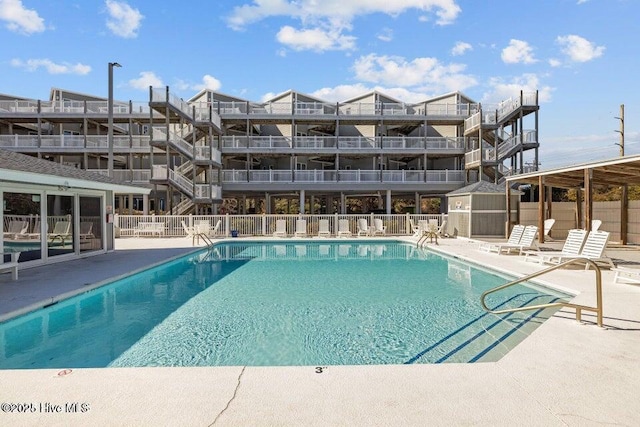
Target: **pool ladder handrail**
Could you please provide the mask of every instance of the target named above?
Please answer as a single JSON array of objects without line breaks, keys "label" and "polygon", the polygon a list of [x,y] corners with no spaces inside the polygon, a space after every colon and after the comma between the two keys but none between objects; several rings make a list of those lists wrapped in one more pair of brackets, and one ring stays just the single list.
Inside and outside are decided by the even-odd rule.
[{"label": "pool ladder handrail", "polygon": [[202,232],[194,234],[194,239],[198,239],[202,238],[206,245],[209,249],[213,247],[214,245],[214,243],[206,233],[203,233]]},{"label": "pool ladder handrail", "polygon": [[[596,313],[598,326],[603,328],[602,297],[602,288],[601,269],[594,261],[587,258],[575,258],[570,260],[537,272],[528,275],[484,292],[480,298],[481,305],[485,311],[494,314],[501,314],[529,310],[533,310],[554,307],[570,307],[576,309],[576,320],[581,322],[582,310],[592,311]],[[594,267],[596,274],[596,307],[587,306],[583,305],[566,302],[559,302],[499,310],[493,310],[488,308],[485,301],[487,295],[512,286],[543,275],[554,270],[573,264],[585,262]]]}]

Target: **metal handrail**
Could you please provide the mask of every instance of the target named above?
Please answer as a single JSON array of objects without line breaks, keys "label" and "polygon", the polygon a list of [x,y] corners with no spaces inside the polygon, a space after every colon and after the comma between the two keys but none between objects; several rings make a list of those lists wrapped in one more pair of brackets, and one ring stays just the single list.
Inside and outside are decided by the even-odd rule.
[{"label": "metal handrail", "polygon": [[[598,265],[593,261],[587,258],[575,258],[570,260],[526,276],[497,287],[484,292],[480,298],[481,305],[485,311],[494,314],[501,314],[529,310],[533,310],[554,307],[570,307],[576,309],[576,320],[581,322],[581,316],[582,310],[592,311],[596,313],[598,326],[603,328],[602,299],[602,286],[601,271]],[[563,267],[581,262],[585,262],[594,267],[596,274],[596,307],[592,307],[578,304],[561,302],[542,304],[530,306],[506,309],[498,310],[492,310],[487,307],[485,300],[487,295],[534,278]]]}]

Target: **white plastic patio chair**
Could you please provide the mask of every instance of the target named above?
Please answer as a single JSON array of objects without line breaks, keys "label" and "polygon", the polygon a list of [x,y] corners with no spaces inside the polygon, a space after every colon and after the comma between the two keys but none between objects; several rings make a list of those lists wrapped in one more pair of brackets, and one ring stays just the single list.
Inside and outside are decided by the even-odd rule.
[{"label": "white plastic patio chair", "polygon": [[286,220],[278,219],[280,220],[276,220],[276,229],[274,233],[273,232],[273,237],[287,237],[286,224]]},{"label": "white plastic patio chair", "polygon": [[307,235],[307,221],[304,219],[299,219],[297,220],[296,221],[296,229],[294,233],[294,237],[306,237]]},{"label": "white plastic patio chair", "polygon": [[[615,266],[610,258],[604,254],[604,251],[609,238],[609,232],[603,231],[590,231],[582,248],[578,255],[569,255],[571,256],[562,255],[550,256],[543,260],[544,262],[552,264],[558,264],[576,258],[585,258],[597,263],[603,263],[613,269]],[[590,264],[586,262],[585,269],[589,269]]]},{"label": "white plastic patio chair", "polygon": [[[506,243],[507,244],[514,245],[519,243],[523,233],[524,233],[525,226],[519,224],[514,226]],[[479,250],[489,252],[498,252],[498,244],[489,242],[485,242],[480,245]]]},{"label": "white plastic patio chair", "polygon": [[375,218],[373,222],[373,226],[372,233],[370,234],[374,235],[378,234],[385,235],[386,233],[386,226],[384,226],[383,221],[382,219]]},{"label": "white plastic patio chair", "polygon": [[367,236],[370,235],[370,228],[366,219],[362,218],[361,218],[357,220],[357,235],[358,237],[363,235]]},{"label": "white plastic patio chair", "polygon": [[352,235],[349,225],[349,220],[345,219],[342,219],[338,220],[338,232],[337,236],[340,237],[351,237]]},{"label": "white plastic patio chair", "polygon": [[331,233],[329,227],[329,221],[326,219],[320,219],[319,221],[319,225],[318,236],[321,237],[330,237]]},{"label": "white plastic patio chair", "polygon": [[523,251],[521,254],[525,255],[525,261],[534,261],[540,263],[542,263],[553,257],[572,256],[578,256],[584,244],[587,234],[586,230],[582,229],[574,229],[570,230],[561,251],[542,251],[538,250],[532,251],[531,250]]}]

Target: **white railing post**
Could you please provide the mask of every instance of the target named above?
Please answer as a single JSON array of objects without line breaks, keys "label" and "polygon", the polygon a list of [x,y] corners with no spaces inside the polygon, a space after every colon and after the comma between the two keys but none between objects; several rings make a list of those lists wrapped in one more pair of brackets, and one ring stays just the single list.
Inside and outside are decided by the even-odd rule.
[{"label": "white railing post", "polygon": [[191,227],[192,230],[194,225],[193,221],[193,217],[192,214],[189,214],[188,222],[188,226]]},{"label": "white railing post", "polygon": [[264,236],[268,235],[267,234],[267,221],[266,214],[264,213],[262,214],[261,223],[261,234]]},{"label": "white railing post", "polygon": [[230,218],[228,212],[225,217],[225,237],[229,237],[230,233]]}]

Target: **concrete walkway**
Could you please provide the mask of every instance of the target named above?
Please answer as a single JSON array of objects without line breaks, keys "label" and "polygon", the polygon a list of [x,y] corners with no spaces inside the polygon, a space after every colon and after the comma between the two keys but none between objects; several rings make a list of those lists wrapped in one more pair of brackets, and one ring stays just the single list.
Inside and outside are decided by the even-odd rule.
[{"label": "concrete walkway", "polygon": [[[640,286],[612,284],[613,273],[606,270],[603,274],[605,328],[595,327],[591,313],[583,315],[585,323],[576,323],[573,310],[564,308],[499,361],[495,363],[382,366],[279,367],[143,368],[76,369],[72,371],[42,370],[0,371],[0,401],[34,404],[35,411],[26,413],[0,412],[1,425],[128,425],[259,426],[398,425],[575,426],[612,424],[630,426],[640,425],[639,393],[640,377]],[[64,291],[150,264],[192,249],[189,239],[118,239],[116,253],[99,257],[21,272],[21,281],[8,292],[9,281],[0,277],[0,295],[3,305],[7,294],[14,299],[12,307],[18,306],[16,288],[23,288],[23,298],[29,303],[54,291],[30,299],[28,286],[57,288]],[[518,275],[537,271],[540,267],[514,256],[500,256],[477,251],[478,242],[460,239],[442,239],[435,250]],[[576,294],[575,302],[595,304],[594,271],[561,270],[551,273],[545,283]],[[607,251],[614,259],[628,263],[640,262],[639,250]],[[148,247],[151,242],[154,249],[137,250],[133,247]],[[76,281],[81,270],[84,278]],[[54,275],[49,268],[59,269]]]}]

